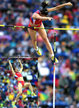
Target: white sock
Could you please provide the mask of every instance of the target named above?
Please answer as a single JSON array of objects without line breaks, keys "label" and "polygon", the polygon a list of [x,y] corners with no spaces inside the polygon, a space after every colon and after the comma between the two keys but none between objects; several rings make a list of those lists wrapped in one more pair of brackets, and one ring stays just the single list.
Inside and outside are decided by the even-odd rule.
[{"label": "white sock", "polygon": [[54,53],[49,55],[51,56],[49,57],[54,57]]},{"label": "white sock", "polygon": [[34,50],[37,51],[38,51],[38,47]]},{"label": "white sock", "polygon": [[32,93],[33,95],[33,92]]}]

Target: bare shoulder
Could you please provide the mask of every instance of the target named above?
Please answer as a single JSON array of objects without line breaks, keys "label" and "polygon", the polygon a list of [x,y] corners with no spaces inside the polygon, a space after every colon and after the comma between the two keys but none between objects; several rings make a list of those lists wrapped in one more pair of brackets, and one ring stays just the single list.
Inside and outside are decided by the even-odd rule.
[{"label": "bare shoulder", "polygon": [[35,17],[39,15],[38,13],[33,13],[32,17]]}]

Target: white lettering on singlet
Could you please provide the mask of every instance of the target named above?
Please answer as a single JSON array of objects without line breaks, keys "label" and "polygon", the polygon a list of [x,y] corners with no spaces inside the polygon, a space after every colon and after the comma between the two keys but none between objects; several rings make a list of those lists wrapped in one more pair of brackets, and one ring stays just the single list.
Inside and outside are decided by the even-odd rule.
[{"label": "white lettering on singlet", "polygon": [[34,19],[33,19],[33,20],[34,25],[36,20]]}]

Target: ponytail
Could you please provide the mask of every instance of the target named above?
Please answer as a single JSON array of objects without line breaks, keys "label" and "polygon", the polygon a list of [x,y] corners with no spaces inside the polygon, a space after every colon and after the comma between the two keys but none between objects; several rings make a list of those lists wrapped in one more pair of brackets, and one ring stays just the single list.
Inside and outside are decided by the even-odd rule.
[{"label": "ponytail", "polygon": [[40,14],[47,15],[48,15],[48,13],[47,9],[48,3],[45,2],[45,0],[41,3],[41,7],[42,7],[40,11],[42,13]]}]

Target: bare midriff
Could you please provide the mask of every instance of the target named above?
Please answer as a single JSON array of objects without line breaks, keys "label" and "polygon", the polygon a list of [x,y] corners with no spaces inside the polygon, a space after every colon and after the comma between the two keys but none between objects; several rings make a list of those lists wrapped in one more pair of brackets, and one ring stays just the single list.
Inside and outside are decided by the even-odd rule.
[{"label": "bare midriff", "polygon": [[33,27],[37,27],[41,25],[39,24],[32,24],[30,21],[30,25]]},{"label": "bare midriff", "polygon": [[24,77],[20,77],[16,80],[19,81],[24,81],[23,78]]}]

